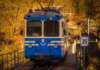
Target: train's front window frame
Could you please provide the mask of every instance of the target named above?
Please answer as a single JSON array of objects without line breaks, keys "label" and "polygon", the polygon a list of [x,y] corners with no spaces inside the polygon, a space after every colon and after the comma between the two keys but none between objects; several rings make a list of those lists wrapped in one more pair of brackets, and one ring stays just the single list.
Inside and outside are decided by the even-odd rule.
[{"label": "train's front window frame", "polygon": [[41,21],[29,21],[31,22],[27,22],[25,25],[25,29],[26,27],[25,32],[26,30],[25,36],[28,37],[41,37],[42,35],[42,25]]},{"label": "train's front window frame", "polygon": [[[27,29],[27,25],[31,22],[26,22],[25,25],[25,37],[63,37],[63,31],[62,26],[63,28],[62,24],[63,23],[58,21],[51,24],[59,24],[57,25],[58,29],[57,32],[58,30],[57,36],[51,36],[53,35],[46,36],[45,33],[45,24],[47,24],[46,21],[31,21],[34,22],[39,22],[40,26],[41,24],[40,33],[41,31],[40,35],[35,34],[35,36],[30,36],[26,33],[28,33]],[[39,27],[38,23],[37,24]],[[31,33],[32,33],[32,32],[31,31]]]},{"label": "train's front window frame", "polygon": [[44,36],[47,37],[59,37],[60,28],[59,27],[59,22],[55,21],[45,21],[44,24]]}]

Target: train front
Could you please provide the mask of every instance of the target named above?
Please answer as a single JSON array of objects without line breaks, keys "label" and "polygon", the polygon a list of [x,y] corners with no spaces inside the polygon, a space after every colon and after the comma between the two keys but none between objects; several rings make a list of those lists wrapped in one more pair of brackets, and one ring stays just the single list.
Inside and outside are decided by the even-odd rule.
[{"label": "train front", "polygon": [[61,21],[63,18],[61,14],[57,12],[53,11],[38,11],[32,12],[32,11],[28,13],[25,17],[26,22],[25,25],[25,32],[24,45],[25,57],[32,60],[37,60],[46,59],[44,60],[48,59],[47,60],[55,59],[59,59],[63,58],[66,52],[65,50],[64,43],[63,25],[62,24],[63,22]]}]

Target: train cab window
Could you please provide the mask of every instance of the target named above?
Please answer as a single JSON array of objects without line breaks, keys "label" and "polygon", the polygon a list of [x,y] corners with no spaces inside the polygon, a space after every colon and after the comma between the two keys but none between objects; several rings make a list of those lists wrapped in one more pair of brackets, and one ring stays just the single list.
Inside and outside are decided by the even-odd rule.
[{"label": "train cab window", "polygon": [[50,21],[46,21],[44,24],[44,35],[47,36],[53,36],[51,37],[55,36],[53,37],[58,36],[59,36],[59,23],[57,22]]},{"label": "train cab window", "polygon": [[42,25],[41,22],[37,21],[30,21],[32,22],[28,22],[27,25],[27,30],[26,35],[29,37],[40,37],[42,33],[41,32]]}]

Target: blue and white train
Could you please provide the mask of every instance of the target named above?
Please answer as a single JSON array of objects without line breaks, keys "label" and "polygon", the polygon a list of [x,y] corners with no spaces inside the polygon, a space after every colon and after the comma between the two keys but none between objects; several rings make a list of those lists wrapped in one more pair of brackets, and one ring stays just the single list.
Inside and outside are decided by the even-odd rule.
[{"label": "blue and white train", "polygon": [[53,60],[51,59],[55,60],[59,60],[63,58],[64,58],[67,53],[67,49],[65,45],[64,32],[65,32],[64,29],[64,20],[63,20],[64,18],[59,11],[58,11],[54,8],[45,8],[41,10],[36,10],[34,11],[30,10],[25,17],[25,28],[24,26],[25,30],[24,45],[24,47],[25,57],[31,60]]}]

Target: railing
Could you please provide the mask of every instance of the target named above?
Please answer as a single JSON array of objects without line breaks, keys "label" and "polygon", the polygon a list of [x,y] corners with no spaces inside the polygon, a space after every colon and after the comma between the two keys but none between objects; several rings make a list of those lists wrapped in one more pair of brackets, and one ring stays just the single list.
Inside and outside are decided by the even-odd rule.
[{"label": "railing", "polygon": [[16,50],[10,53],[2,54],[0,56],[0,70],[13,70],[18,67],[18,66],[26,61],[26,59],[25,59],[23,51],[20,51]]}]

